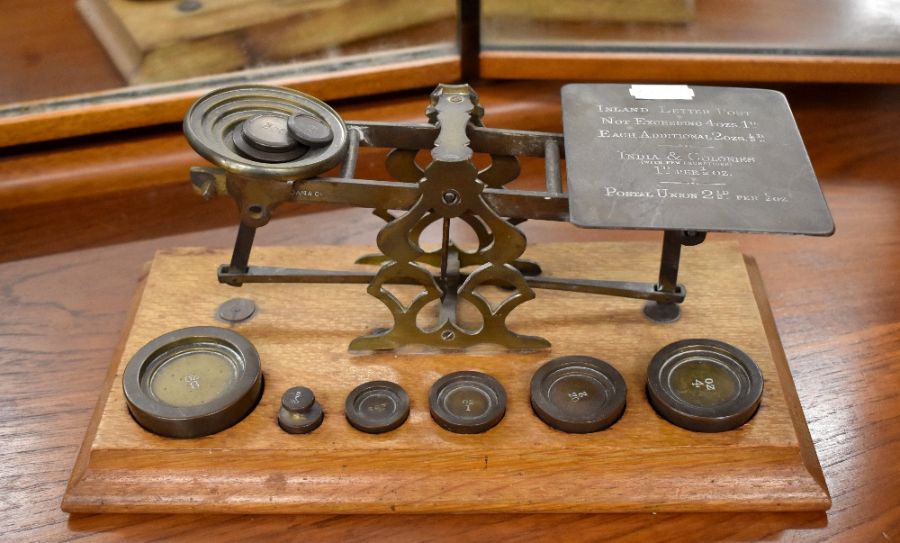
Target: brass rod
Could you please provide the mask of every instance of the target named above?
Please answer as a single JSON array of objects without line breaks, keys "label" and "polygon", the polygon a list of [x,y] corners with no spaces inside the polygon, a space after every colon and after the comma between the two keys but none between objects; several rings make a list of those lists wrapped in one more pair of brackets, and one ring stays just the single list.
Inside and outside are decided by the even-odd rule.
[{"label": "brass rod", "polygon": [[[657,290],[656,285],[649,283],[543,277],[533,277],[525,276],[525,281],[529,287],[534,288],[650,300],[662,303],[680,303],[685,299],[685,288],[680,284],[670,292]],[[245,283],[310,283],[333,284],[368,284],[375,276],[377,272],[341,271],[267,267],[253,266],[243,273],[230,271],[228,265],[219,268],[219,281],[224,283],[238,285]],[[458,272],[458,258],[451,251],[448,255],[448,290],[454,294],[458,284],[467,278],[468,274]],[[388,284],[419,284],[410,278],[397,277],[390,280]]]},{"label": "brass rod", "polygon": [[240,273],[247,272],[249,258],[255,234],[256,228],[245,224],[241,222],[235,242],[229,269],[233,272],[238,272]]},{"label": "brass rod", "polygon": [[441,257],[441,266],[440,279],[439,283],[443,292],[442,298],[446,296],[448,283],[447,282],[447,274],[449,253],[450,233],[450,217],[443,217],[442,234]]},{"label": "brass rod", "polygon": [[[560,157],[564,155],[563,134],[559,133],[490,128],[470,124],[465,128],[472,150],[480,153],[539,157],[544,156],[544,145],[547,140],[555,141],[560,150]],[[431,124],[421,123],[404,123],[347,121],[348,129],[360,131],[360,145],[368,147],[414,149],[432,149],[440,129]]]},{"label": "brass rod", "polygon": [[671,230],[666,230],[664,236],[659,273],[658,289],[662,291],[669,292],[674,292],[677,286],[677,282],[682,242],[682,235],[681,231]]},{"label": "brass rod", "polygon": [[354,177],[358,158],[360,139],[360,133],[358,129],[350,128],[348,131],[348,150],[340,171],[340,177],[345,179]]},{"label": "brass rod", "polygon": [[562,193],[562,186],[560,166],[559,146],[555,140],[549,139],[545,143],[545,150],[544,154],[545,164],[545,172],[547,192],[554,196]]}]

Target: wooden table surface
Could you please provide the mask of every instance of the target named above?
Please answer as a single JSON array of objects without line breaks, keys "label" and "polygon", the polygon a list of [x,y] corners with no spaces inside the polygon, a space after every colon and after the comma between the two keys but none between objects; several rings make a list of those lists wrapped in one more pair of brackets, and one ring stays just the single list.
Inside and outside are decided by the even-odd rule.
[{"label": "wooden table surface", "polygon": [[[235,213],[231,202],[202,203],[184,183],[150,187],[88,199],[4,211],[0,226],[0,352],[0,539],[14,541],[193,539],[198,540],[303,540],[521,541],[525,540],[590,541],[612,538],[641,541],[716,540],[892,541],[900,538],[900,279],[900,144],[900,89],[893,87],[816,86],[786,89],[836,221],[837,233],[833,238],[710,235],[710,239],[735,239],[758,261],[817,451],[834,501],[828,513],[776,514],[734,514],[363,516],[66,515],[59,510],[60,499],[109,365],[145,262],[160,248],[179,246],[229,246],[234,233]],[[317,207],[304,214],[290,213],[260,231],[258,244],[371,244],[379,222],[365,210]],[[482,85],[488,125],[549,130],[560,129],[557,83]],[[560,240],[657,239],[659,235],[579,230],[567,224],[534,222],[523,225],[531,244]],[[425,91],[386,99],[360,111],[372,119],[414,118],[423,112]],[[539,169],[528,166],[525,177],[537,177]],[[174,128],[159,137],[180,138]]]}]

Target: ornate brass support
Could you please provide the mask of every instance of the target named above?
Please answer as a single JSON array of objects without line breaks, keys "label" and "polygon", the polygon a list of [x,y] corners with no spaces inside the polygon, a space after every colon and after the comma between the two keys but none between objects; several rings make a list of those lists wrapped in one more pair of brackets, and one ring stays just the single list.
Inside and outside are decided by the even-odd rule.
[{"label": "ornate brass support", "polygon": [[[382,266],[369,286],[368,292],[386,304],[394,319],[394,325],[390,329],[355,339],[350,346],[350,350],[374,350],[393,349],[410,343],[445,348],[462,348],[481,343],[494,343],[510,349],[530,350],[548,348],[550,344],[542,338],[516,334],[506,327],[506,318],[513,309],[534,296],[521,273],[511,264],[525,251],[526,236],[494,212],[481,196],[485,185],[471,159],[473,154],[465,131],[470,122],[480,122],[480,110],[475,93],[467,86],[442,86],[433,93],[429,115],[440,130],[431,154],[433,159],[419,182],[419,199],[408,211],[388,223],[377,235],[378,247],[389,260]],[[436,220],[442,221],[444,234],[440,254],[440,274],[437,279],[420,262],[426,253],[418,243],[418,234]],[[474,253],[462,253],[451,244],[449,237],[450,220],[461,218],[477,229],[483,242]],[[399,279],[411,280],[425,289],[406,307],[384,286]],[[477,329],[465,329],[457,319],[459,299],[471,303],[479,312],[483,323]],[[512,287],[512,293],[495,308],[476,289],[488,284]],[[437,299],[441,301],[437,323],[422,329],[417,323],[419,315],[429,303]],[[461,282],[459,268],[473,265],[478,267]]]}]

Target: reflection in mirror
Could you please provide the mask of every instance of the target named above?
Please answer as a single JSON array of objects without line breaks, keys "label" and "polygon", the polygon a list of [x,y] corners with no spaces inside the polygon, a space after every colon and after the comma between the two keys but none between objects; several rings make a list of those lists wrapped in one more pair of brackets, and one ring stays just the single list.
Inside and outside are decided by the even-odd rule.
[{"label": "reflection in mirror", "polygon": [[433,42],[436,35],[443,34],[452,40],[455,10],[453,0],[420,1],[413,0],[181,0],[77,0],[78,9],[125,79],[132,84],[160,82],[220,73],[281,62],[330,58],[351,54],[368,53]]},{"label": "reflection in mirror", "polygon": [[4,73],[17,75],[0,83],[0,100],[5,103],[35,100],[114,89],[126,85],[171,82],[241,70],[280,67],[283,75],[295,66],[297,73],[334,73],[349,67],[375,66],[408,59],[454,54],[456,0],[216,0],[43,0],[39,2],[16,2],[5,7],[2,26],[6,37],[0,57]]},{"label": "reflection in mirror", "polygon": [[717,53],[856,56],[898,56],[900,51],[900,3],[895,0],[596,0],[589,2],[578,0],[483,0],[482,37],[484,51],[585,51],[675,53]]}]

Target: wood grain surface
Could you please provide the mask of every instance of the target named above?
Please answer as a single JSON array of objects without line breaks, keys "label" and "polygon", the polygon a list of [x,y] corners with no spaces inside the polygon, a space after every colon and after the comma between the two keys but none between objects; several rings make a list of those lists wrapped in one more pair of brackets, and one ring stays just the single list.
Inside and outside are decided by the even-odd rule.
[{"label": "wood grain surface", "polygon": [[[631,514],[356,516],[306,515],[65,515],[59,508],[61,496],[115,350],[136,287],[156,249],[180,246],[228,247],[234,240],[236,213],[229,201],[202,203],[187,186],[172,179],[162,186],[4,211],[0,227],[3,252],[0,279],[0,538],[8,541],[270,540],[500,541],[562,540],[699,541],[891,541],[900,537],[900,423],[900,290],[896,289],[900,252],[900,171],[897,167],[900,90],[896,87],[805,86],[785,89],[838,226],[834,238],[713,235],[709,241],[733,239],[758,262],[834,505],[826,514]],[[364,210],[312,208],[306,216],[286,207],[280,218],[259,232],[259,244],[370,244],[380,221]],[[490,125],[559,130],[558,84],[508,84],[479,86],[494,89],[485,121]],[[527,223],[522,226],[531,242],[659,239],[649,234],[580,230],[564,223]],[[421,115],[423,94],[371,103],[366,119]],[[524,168],[531,181],[542,168]]]},{"label": "wood grain surface", "polygon": [[[212,272],[231,255],[192,247],[161,252],[154,259],[121,356],[110,361],[117,368],[89,430],[62,504],[68,512],[295,512],[356,513],[423,512],[625,512],[802,511],[827,509],[830,504],[796,399],[780,352],[773,353],[744,259],[734,243],[712,242],[684,251],[680,278],[690,293],[677,323],[663,325],[646,320],[638,300],[538,290],[536,299],[513,312],[508,322],[512,330],[550,339],[551,350],[517,354],[485,346],[465,352],[442,353],[409,346],[400,353],[348,353],[345,348],[354,337],[391,324],[386,309],[360,285],[248,285],[238,290],[218,283]],[[166,439],[142,430],[129,415],[122,391],[122,375],[133,354],[148,341],[170,331],[191,326],[226,326],[215,318],[217,306],[235,295],[254,299],[259,310],[249,321],[228,326],[252,341],[259,351],[267,387],[259,404],[244,421],[218,434],[190,440]],[[751,421],[737,430],[712,434],[685,431],[657,416],[644,395],[648,362],[661,347],[685,338],[714,338],[736,345],[758,364],[765,382],[761,407]],[[529,396],[531,375],[552,357],[583,354],[609,361],[623,376],[627,387],[626,414],[610,428],[594,434],[568,434],[551,429],[532,413]],[[498,378],[509,398],[505,416],[498,426],[481,435],[459,435],[444,431],[431,421],[427,397],[432,383],[445,374],[468,369]],[[524,255],[540,263],[547,277],[593,278],[603,268],[605,279],[654,281],[658,271],[659,243],[537,244]],[[398,383],[411,397],[410,419],[397,430],[375,437],[355,430],[344,420],[342,403],[353,388],[365,382],[384,379]],[[258,247],[254,261],[260,266],[369,270],[352,262],[372,247]],[[286,434],[274,423],[283,391],[297,385],[311,386],[327,415],[321,428],[303,437]],[[419,293],[419,287],[394,285],[387,288],[403,300]],[[495,287],[483,287],[481,294],[496,302],[509,295]],[[437,317],[436,305],[423,309],[423,326],[431,326]],[[453,239],[458,243],[478,242],[474,239]]]}]

